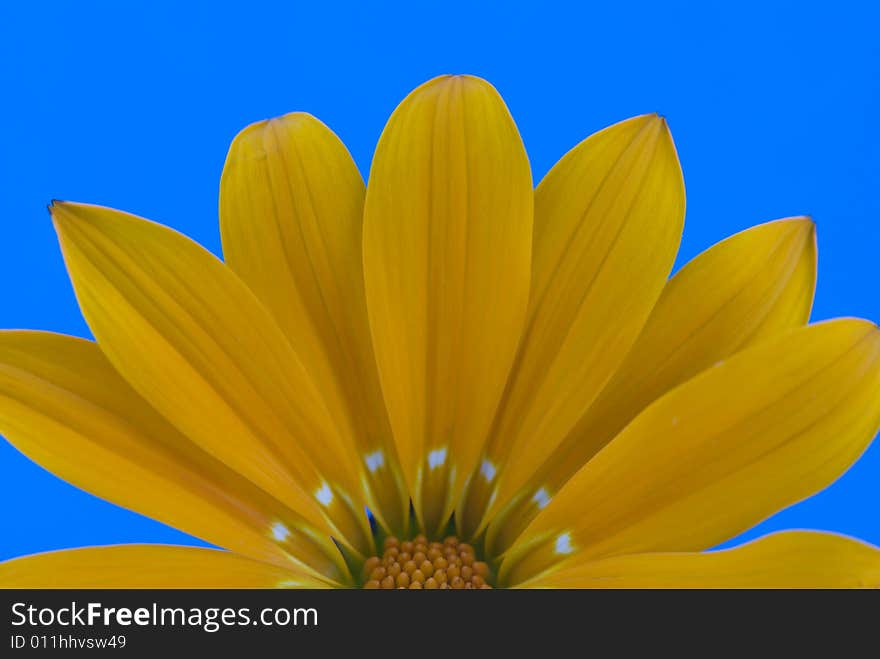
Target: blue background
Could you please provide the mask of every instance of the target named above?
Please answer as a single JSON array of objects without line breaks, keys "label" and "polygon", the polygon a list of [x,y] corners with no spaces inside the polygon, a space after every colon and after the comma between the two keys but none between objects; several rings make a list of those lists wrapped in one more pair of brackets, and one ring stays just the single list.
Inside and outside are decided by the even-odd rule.
[{"label": "blue background", "polygon": [[[135,212],[175,227],[218,253],[217,188],[226,148],[237,131],[250,122],[296,109],[312,112],[330,125],[345,141],[364,173],[385,120],[404,94],[421,82],[443,72],[470,72],[490,79],[504,96],[520,127],[537,181],[564,152],[593,131],[634,114],[657,111],[667,117],[678,147],[688,190],[687,220],[679,264],[723,237],[751,225],[782,216],[811,213],[818,224],[820,267],[814,318],[853,314],[880,321],[876,254],[880,248],[880,39],[880,10],[864,4],[737,2],[726,8],[664,2],[537,2],[349,3],[345,2],[2,2],[0,14],[0,327],[44,329],[89,336],[76,304],[45,206],[50,197],[92,202]],[[63,547],[120,542],[196,542],[188,536],[97,499],[53,477],[0,440],[0,558]],[[880,441],[831,488],[767,521],[747,536],[785,527],[830,528],[880,544]]]}]

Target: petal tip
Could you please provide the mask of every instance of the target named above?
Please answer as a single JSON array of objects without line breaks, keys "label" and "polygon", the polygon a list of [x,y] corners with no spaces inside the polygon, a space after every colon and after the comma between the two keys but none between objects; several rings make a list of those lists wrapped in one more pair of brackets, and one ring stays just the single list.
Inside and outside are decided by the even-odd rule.
[{"label": "petal tip", "polygon": [[813,244],[815,241],[817,230],[817,223],[811,215],[803,215],[798,218],[800,224],[812,239]]},{"label": "petal tip", "polygon": [[264,158],[267,152],[275,150],[274,144],[280,139],[284,140],[289,139],[303,131],[318,128],[329,130],[318,118],[308,112],[300,111],[295,111],[259,120],[247,125],[237,133],[231,142],[227,156],[227,164],[233,159],[259,159]]},{"label": "petal tip", "polygon": [[815,235],[816,231],[816,221],[809,215],[792,216],[784,217],[777,220],[773,220],[757,226],[761,227],[765,226],[769,228],[773,226],[781,227],[786,225],[792,233],[797,233],[802,232],[807,235]]},{"label": "petal tip", "polygon": [[293,111],[274,117],[267,119],[262,122],[257,122],[263,125],[271,126],[278,125],[294,126],[303,125],[310,125],[316,123],[321,123],[315,116],[310,113],[303,111]]},{"label": "petal tip", "polygon": [[53,222],[57,229],[59,227],[59,223],[71,217],[71,206],[73,206],[72,202],[69,202],[53,198],[47,206],[47,209]]},{"label": "petal tip", "polygon": [[472,74],[443,74],[427,81],[413,91],[426,91],[429,89],[445,89],[456,90],[460,93],[471,91],[487,91],[494,94],[498,94],[497,90],[490,82],[483,78]]},{"label": "petal tip", "polygon": [[647,136],[651,139],[658,139],[675,153],[677,161],[677,152],[669,125],[665,115],[655,112],[638,115],[622,122],[616,125],[623,125],[627,124],[632,126],[633,134],[633,139],[640,134]]},{"label": "petal tip", "polygon": [[49,213],[53,216],[61,209],[65,207],[70,205],[72,203],[67,201],[53,198],[47,205],[47,209]]},{"label": "petal tip", "polygon": [[645,119],[645,125],[655,127],[655,129],[664,128],[668,130],[668,123],[665,115],[655,111],[641,116],[644,121]]},{"label": "petal tip", "polygon": [[815,226],[816,223],[814,218],[810,215],[804,214],[802,215],[791,216],[783,219],[783,221],[787,221],[800,224],[805,227]]},{"label": "petal tip", "polygon": [[231,152],[233,146],[246,142],[261,134],[262,132],[272,119],[270,118],[266,118],[250,123],[237,132],[231,143],[230,150]]},{"label": "petal tip", "polygon": [[60,229],[63,225],[80,220],[88,220],[89,216],[88,212],[82,212],[91,209],[100,208],[91,204],[87,204],[53,199],[47,207],[56,229]]}]

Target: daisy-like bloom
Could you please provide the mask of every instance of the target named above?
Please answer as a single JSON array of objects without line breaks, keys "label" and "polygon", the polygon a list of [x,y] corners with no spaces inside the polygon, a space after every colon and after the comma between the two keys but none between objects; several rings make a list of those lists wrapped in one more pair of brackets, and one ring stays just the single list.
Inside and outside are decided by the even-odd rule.
[{"label": "daisy-like bloom", "polygon": [[3,586],[480,588],[487,587],[827,587],[880,585],[880,551],[853,539],[818,532],[784,531],[726,551],[705,551],[829,485],[857,459],[880,427],[880,330],[864,320],[840,319],[807,325],[814,291],[816,259],[813,223],[794,217],[756,226],[713,246],[669,278],[683,227],[685,193],[676,151],[663,118],[643,115],[604,129],[572,149],[533,190],[529,163],[515,124],[498,93],[484,80],[463,76],[436,78],[413,91],[394,112],[378,144],[366,188],[343,143],[309,114],[293,114],[249,126],[233,141],[221,180],[220,223],[225,263],[171,229],[104,207],[55,202],[50,209],[79,302],[97,342],[43,332],[11,331],[0,334],[0,431],[29,458],[89,492],[192,534],[225,550],[151,545],[86,548],[19,558],[0,565]]}]

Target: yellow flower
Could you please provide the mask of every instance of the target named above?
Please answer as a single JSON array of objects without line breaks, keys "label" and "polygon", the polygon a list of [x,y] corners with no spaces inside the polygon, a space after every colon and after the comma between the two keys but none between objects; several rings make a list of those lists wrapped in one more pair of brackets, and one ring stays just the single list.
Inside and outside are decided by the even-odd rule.
[{"label": "yellow flower", "polygon": [[655,115],[639,116],[602,130],[568,152],[533,191],[529,163],[515,124],[497,91],[479,78],[437,77],[412,92],[393,114],[379,141],[366,188],[342,142],[309,114],[293,114],[247,127],[233,142],[220,183],[220,224],[225,262],[168,228],[107,208],[63,202],[50,208],[78,300],[97,342],[43,332],[11,331],[0,333],[0,430],[23,454],[85,490],[229,550],[143,545],[77,549],[16,559],[0,565],[0,586],[435,587],[648,587],[879,586],[880,551],[854,540],[816,532],[782,532],[729,551],[705,551],[829,485],[860,456],[880,426],[880,331],[866,320],[842,319],[808,325],[815,280],[814,226],[808,218],[789,218],[751,228],[707,250],[669,279],[682,231],[685,201],[680,166],[665,120]]}]

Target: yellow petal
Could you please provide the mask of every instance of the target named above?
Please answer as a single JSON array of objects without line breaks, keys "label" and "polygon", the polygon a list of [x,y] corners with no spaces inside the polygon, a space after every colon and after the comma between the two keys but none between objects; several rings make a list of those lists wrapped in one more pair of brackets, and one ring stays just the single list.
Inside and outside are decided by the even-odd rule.
[{"label": "yellow petal", "polygon": [[[595,134],[570,151],[547,175],[535,192],[535,237],[531,296],[526,327],[512,374],[479,469],[502,474],[509,464],[538,465],[553,451],[590,405],[629,351],[659,296],[672,267],[682,231],[685,201],[684,187],[675,148],[664,120],[654,114],[622,122]],[[480,470],[471,481],[467,497],[457,511],[456,519],[465,537],[477,533],[497,485]]]},{"label": "yellow petal", "polygon": [[792,218],[763,224],[730,237],[695,258],[669,281],[633,348],[605,389],[551,456],[537,469],[534,463],[515,462],[504,472],[498,502],[505,505],[487,530],[487,545],[492,552],[503,553],[538,513],[543,505],[574,473],[614,437],[641,410],[665,392],[748,345],[808,322],[815,286],[816,258],[814,224],[806,218]]},{"label": "yellow petal", "polygon": [[328,588],[330,584],[296,571],[257,561],[224,551],[190,547],[158,545],[121,545],[65,550],[29,556],[0,563],[0,588],[144,588],[151,589],[170,588]]},{"label": "yellow petal", "polygon": [[534,588],[856,588],[880,588],[880,552],[877,548],[853,539],[826,533],[802,531],[775,533],[732,549],[701,553],[655,553],[618,556],[561,568],[522,585]]},{"label": "yellow petal", "polygon": [[341,541],[366,554],[372,544],[362,505],[353,496],[359,488],[351,471],[339,432],[298,358],[275,321],[238,277],[206,250],[171,229],[121,212],[95,206],[61,203],[52,208],[65,259],[84,315],[108,360],[139,394],[176,427],[206,451],[297,511],[316,502]]},{"label": "yellow petal", "polygon": [[77,338],[42,332],[0,331],[0,432],[28,457],[58,476],[98,496],[246,556],[288,567],[293,561],[310,567],[329,578],[346,580],[347,570],[324,522],[312,504],[295,512],[193,444],[148,406],[113,369],[95,343]]},{"label": "yellow petal", "polygon": [[474,77],[444,77],[432,80],[412,92],[394,112],[379,141],[371,170],[365,206],[364,257],[367,304],[382,387],[405,475],[412,492],[415,512],[428,532],[437,532],[451,513],[457,493],[476,460],[509,371],[526,310],[529,281],[533,204],[529,165],[518,131],[501,98],[489,84]]},{"label": "yellow petal", "polygon": [[813,495],[841,475],[867,447],[880,425],[880,331],[871,323],[853,319],[842,319],[796,329],[747,349],[681,385],[650,405],[569,481],[508,551],[499,575],[507,583],[518,583],[537,575],[572,554],[586,560],[612,555],[664,551],[700,551],[734,536],[783,508]]},{"label": "yellow petal", "polygon": [[380,388],[369,331],[364,290],[361,241],[365,187],[359,173],[346,148],[331,130],[311,115],[296,113],[247,126],[232,142],[222,176],[220,195],[220,225],[226,262],[265,304],[283,329],[335,418],[344,423],[345,435],[366,486],[369,507],[385,527],[401,535],[408,520],[409,505]]}]

